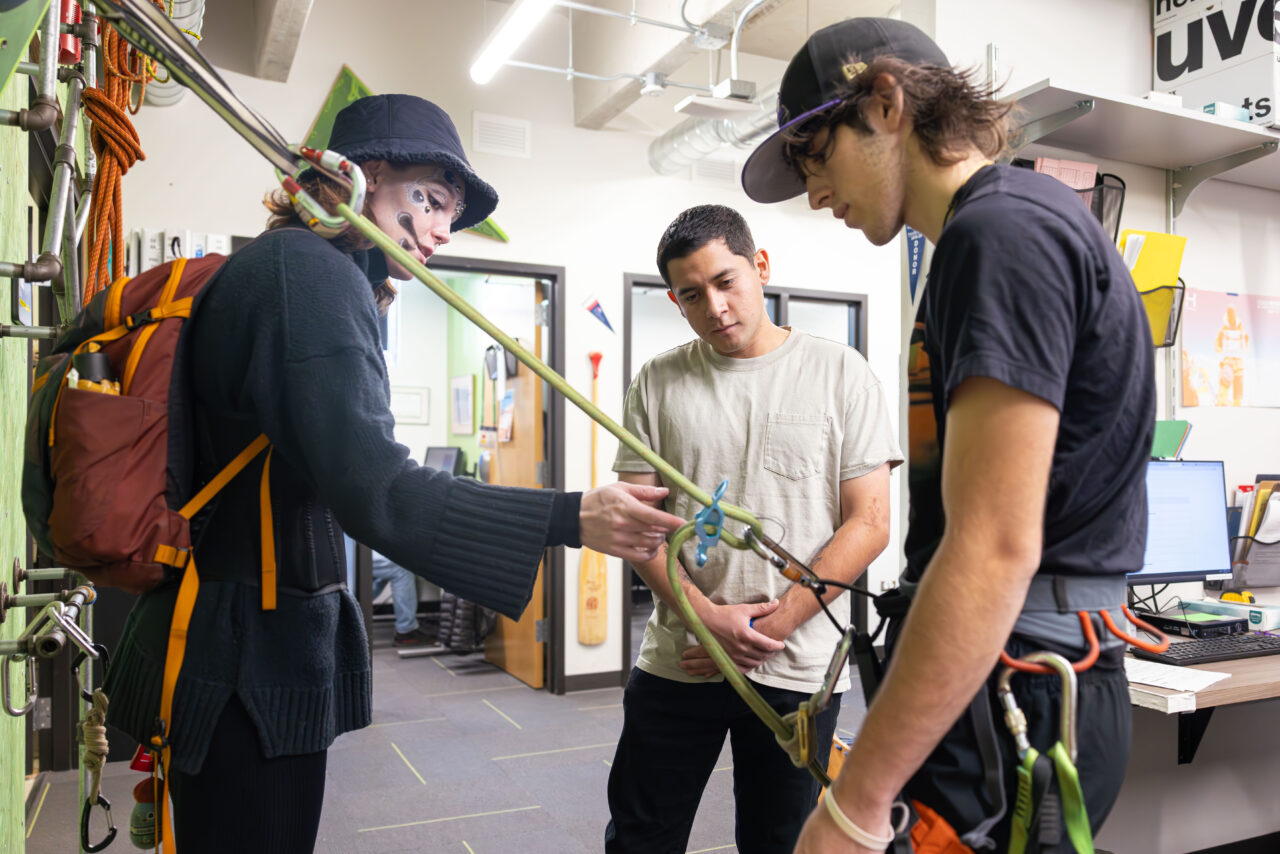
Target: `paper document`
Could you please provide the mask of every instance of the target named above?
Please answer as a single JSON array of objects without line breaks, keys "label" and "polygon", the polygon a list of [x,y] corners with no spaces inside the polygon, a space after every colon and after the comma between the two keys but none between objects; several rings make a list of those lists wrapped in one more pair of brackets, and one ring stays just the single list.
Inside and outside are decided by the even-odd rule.
[{"label": "paper document", "polygon": [[1228,673],[1195,669],[1188,667],[1171,665],[1126,657],[1125,662],[1126,674],[1130,682],[1176,690],[1195,692],[1203,690],[1213,684],[1229,677]]}]

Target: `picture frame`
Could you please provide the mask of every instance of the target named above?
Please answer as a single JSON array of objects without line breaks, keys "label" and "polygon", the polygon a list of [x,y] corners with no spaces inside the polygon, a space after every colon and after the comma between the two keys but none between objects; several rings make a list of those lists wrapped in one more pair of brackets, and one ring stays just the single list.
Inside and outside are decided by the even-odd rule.
[{"label": "picture frame", "polygon": [[390,409],[397,424],[406,424],[425,425],[430,423],[430,389],[426,387],[393,386],[390,391]]},{"label": "picture frame", "polygon": [[475,374],[466,374],[450,378],[450,397],[449,402],[450,424],[450,433],[454,435],[475,435],[475,412]]}]

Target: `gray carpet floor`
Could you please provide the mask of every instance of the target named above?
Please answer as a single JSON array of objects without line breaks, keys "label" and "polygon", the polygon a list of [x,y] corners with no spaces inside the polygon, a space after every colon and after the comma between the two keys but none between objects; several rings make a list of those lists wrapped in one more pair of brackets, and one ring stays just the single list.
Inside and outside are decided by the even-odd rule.
[{"label": "gray carpet floor", "polygon": [[[474,655],[401,659],[391,644],[391,624],[375,623],[373,726],[338,738],[329,753],[325,801],[316,852],[327,854],[447,852],[454,854],[582,854],[601,851],[608,814],[605,792],[609,766],[622,722],[621,687],[557,696],[531,689]],[[69,854],[78,851],[75,771],[48,775],[35,799],[41,804],[27,839],[26,854]],[[735,852],[731,763],[727,743],[699,807],[688,847],[688,853]],[[134,849],[126,838],[131,789],[140,777],[123,763],[110,763],[104,774],[104,794],[116,807],[115,820],[122,834],[110,850],[123,853]],[[856,686],[839,714],[842,737],[854,734],[865,712]],[[646,613],[633,621],[633,649],[638,649]],[[96,822],[93,840],[101,836]]]}]

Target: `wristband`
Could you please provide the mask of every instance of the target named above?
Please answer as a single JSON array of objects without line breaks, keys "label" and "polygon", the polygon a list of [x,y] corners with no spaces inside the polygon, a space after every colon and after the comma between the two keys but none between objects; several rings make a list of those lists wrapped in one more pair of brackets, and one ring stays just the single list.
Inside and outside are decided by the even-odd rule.
[{"label": "wristband", "polygon": [[893,841],[896,835],[892,829],[888,836],[876,836],[862,829],[844,814],[836,803],[833,792],[829,788],[823,800],[828,813],[836,825],[847,837],[860,846],[875,851],[885,851]]}]

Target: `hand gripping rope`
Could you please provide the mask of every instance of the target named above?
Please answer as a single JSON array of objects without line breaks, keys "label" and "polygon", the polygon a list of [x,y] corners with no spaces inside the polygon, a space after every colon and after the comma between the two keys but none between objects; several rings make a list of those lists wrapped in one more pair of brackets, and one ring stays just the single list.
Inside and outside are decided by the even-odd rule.
[{"label": "hand gripping rope", "polygon": [[[745,509],[719,501],[728,483],[722,483],[713,496],[697,486],[595,406],[542,361],[493,324],[359,212],[363,208],[364,186],[361,171],[338,153],[290,147],[276,129],[238,99],[226,83],[160,10],[145,0],[100,0],[100,13],[130,43],[165,66],[175,78],[190,88],[275,167],[282,182],[312,229],[327,237],[352,227],[429,288],[445,302],[493,338],[561,394],[706,509],[672,535],[668,551],[667,570],[678,609],[727,680],[772,732],[797,767],[807,767],[822,786],[830,783],[820,761],[811,720],[828,705],[855,640],[875,641],[837,622],[821,598],[831,585],[872,596],[843,583],[821,578],[764,534],[760,519]],[[694,612],[679,582],[679,550],[696,533],[700,559],[718,540],[735,549],[752,550],[790,580],[812,591],[841,636],[821,687],[794,712],[782,717],[760,697]],[[350,199],[328,212],[305,193],[293,176],[313,167],[351,188]],[[723,528],[729,518],[746,525],[738,536]],[[1017,662],[1025,667],[1040,669],[1044,664]]]}]

